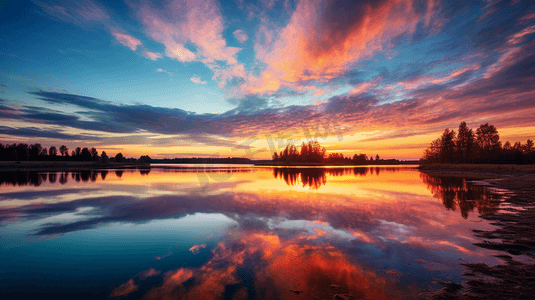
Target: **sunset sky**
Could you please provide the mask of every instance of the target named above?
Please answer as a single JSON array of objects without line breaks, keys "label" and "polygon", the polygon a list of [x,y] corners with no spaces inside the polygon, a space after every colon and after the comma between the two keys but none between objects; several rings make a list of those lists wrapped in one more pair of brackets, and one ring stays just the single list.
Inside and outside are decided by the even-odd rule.
[{"label": "sunset sky", "polygon": [[497,126],[502,141],[523,142],[535,135],[535,1],[505,1],[373,0],[359,1],[271,0],[249,1],[243,0],[95,1],[8,1],[0,1],[0,142],[4,144],[17,142],[40,143],[44,146],[94,147],[111,155],[121,152],[127,157],[147,154],[154,158],[202,156],[268,158],[274,150],[281,150],[289,142],[299,143],[314,137],[331,152],[341,152],[348,157],[356,153],[377,154],[384,158],[419,159],[423,151],[445,128],[456,129],[463,119],[473,129],[486,122]]}]

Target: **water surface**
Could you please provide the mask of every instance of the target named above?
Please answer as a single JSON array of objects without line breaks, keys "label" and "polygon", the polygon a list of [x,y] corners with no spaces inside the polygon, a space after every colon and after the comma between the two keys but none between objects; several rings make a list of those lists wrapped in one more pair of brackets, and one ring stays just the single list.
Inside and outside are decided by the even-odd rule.
[{"label": "water surface", "polygon": [[304,168],[228,166],[180,166],[176,169],[166,166],[162,169],[70,172],[0,172],[0,297],[4,299],[17,298],[54,297],[58,299],[86,298],[163,299],[332,299],[335,294],[346,294],[371,299],[405,299],[424,298],[441,287],[436,281],[462,282],[460,262],[498,263],[492,252],[472,245],[480,240],[473,236],[472,229],[490,229],[491,225],[479,218],[479,214],[498,210],[501,196],[491,193],[483,187],[471,184],[470,178],[427,175],[409,167]]}]

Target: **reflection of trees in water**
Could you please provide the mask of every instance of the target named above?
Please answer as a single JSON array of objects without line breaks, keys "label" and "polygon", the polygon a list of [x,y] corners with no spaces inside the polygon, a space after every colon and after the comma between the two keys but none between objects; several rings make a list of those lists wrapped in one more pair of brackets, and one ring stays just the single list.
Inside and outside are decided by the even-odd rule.
[{"label": "reflection of trees in water", "polygon": [[325,175],[336,176],[342,176],[346,175],[363,176],[376,174],[379,175],[381,171],[389,172],[397,172],[401,169],[398,167],[357,167],[353,168],[273,168],[273,174],[274,178],[279,178],[284,180],[288,185],[293,186],[298,184],[299,178],[303,187],[309,186],[312,189],[317,189],[326,184],[327,180]]},{"label": "reflection of trees in water", "polygon": [[[69,172],[49,172],[51,173],[32,171],[16,171],[12,172],[0,172],[0,185],[24,186],[26,185],[39,186],[47,181],[52,184],[58,182],[63,185],[67,183],[69,179]],[[71,172],[71,179],[77,182],[96,182],[98,178],[99,174],[104,181],[109,171],[88,171]]]},{"label": "reflection of trees in water", "polygon": [[[46,173],[32,172],[24,172],[17,171],[13,172],[0,172],[0,185],[4,185],[23,186],[27,185],[40,186],[44,181],[45,183],[48,177]],[[50,179],[55,181],[55,177]]]},{"label": "reflection of trees in water", "polygon": [[495,212],[498,210],[500,201],[503,196],[491,192],[483,186],[474,185],[466,182],[466,178],[460,177],[443,176],[427,174],[422,172],[420,176],[427,187],[432,193],[434,197],[440,199],[448,210],[453,210],[460,209],[463,218],[468,218],[468,211],[473,211],[476,207],[480,214]]},{"label": "reflection of trees in water", "polygon": [[68,182],[68,172],[64,172],[60,174],[60,176],[59,183],[63,185],[64,184]]},{"label": "reflection of trees in water", "polygon": [[57,174],[55,173],[50,173],[49,176],[49,182],[51,183],[55,183],[57,179]]},{"label": "reflection of trees in water", "polygon": [[324,171],[320,169],[309,169],[308,171],[302,172],[301,172],[300,176],[303,187],[309,186],[312,189],[317,189],[322,186],[326,184],[326,176]]},{"label": "reflection of trees in water", "polygon": [[288,185],[293,186],[298,183],[298,178],[300,178],[303,186],[304,187],[308,186],[312,189],[317,189],[322,186],[326,184],[326,177],[325,170],[320,168],[274,168],[273,172],[274,177],[283,179]]}]

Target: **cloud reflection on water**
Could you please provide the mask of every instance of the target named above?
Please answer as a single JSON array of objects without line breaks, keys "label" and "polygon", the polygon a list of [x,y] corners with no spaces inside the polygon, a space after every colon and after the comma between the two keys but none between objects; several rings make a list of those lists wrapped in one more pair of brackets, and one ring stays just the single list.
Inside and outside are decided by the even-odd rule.
[{"label": "cloud reflection on water", "polygon": [[[408,293],[413,295],[422,288],[410,287],[422,279],[430,285],[432,278],[452,268],[451,257],[468,261],[493,261],[486,250],[472,246],[476,241],[466,223],[477,220],[477,216],[468,213],[476,209],[480,213],[498,210],[500,197],[470,183],[464,178],[439,177],[404,168],[361,168],[262,168],[254,172],[236,173],[227,181],[210,181],[209,188],[202,192],[195,172],[169,172],[157,170],[142,174],[137,171],[126,171],[120,174],[93,172],[59,173],[68,180],[63,186],[49,173],[46,177],[39,173],[0,176],[4,183],[10,182],[0,194],[0,229],[11,222],[21,222],[69,214],[82,216],[68,220],[37,223],[28,233],[35,236],[54,237],[112,225],[117,223],[142,224],[157,220],[178,219],[190,215],[219,213],[237,222],[216,245],[199,243],[186,246],[196,258],[211,250],[211,256],[200,266],[170,265],[158,281],[144,280],[141,275],[132,277],[109,292],[111,296],[144,296],[149,299],[184,298],[291,299],[304,295],[308,297],[331,298],[337,293],[379,299]],[[24,177],[32,186],[20,190]],[[459,208],[462,214],[450,211]],[[332,284],[339,286],[333,291]]]}]

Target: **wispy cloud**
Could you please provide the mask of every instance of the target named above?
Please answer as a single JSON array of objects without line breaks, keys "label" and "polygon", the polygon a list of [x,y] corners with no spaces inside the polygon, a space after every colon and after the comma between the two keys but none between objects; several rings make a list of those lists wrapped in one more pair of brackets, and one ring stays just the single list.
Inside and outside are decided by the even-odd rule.
[{"label": "wispy cloud", "polygon": [[0,126],[0,130],[2,135],[6,135],[18,137],[44,138],[59,139],[75,141],[78,140],[91,140],[96,141],[101,140],[101,138],[93,135],[81,135],[71,134],[56,130],[52,130],[42,129],[36,127],[32,127],[14,128],[6,126]]},{"label": "wispy cloud", "polygon": [[81,26],[87,26],[91,24],[96,24],[109,21],[110,17],[105,8],[91,0],[80,2],[76,2],[64,0],[48,1],[47,2],[34,0],[32,1],[41,8],[46,14],[55,19]]},{"label": "wispy cloud", "polygon": [[156,52],[144,51],[143,54],[143,56],[152,60],[155,61],[162,58],[162,56],[161,54]]},{"label": "wispy cloud", "polygon": [[207,84],[207,82],[206,81],[202,81],[200,76],[196,75],[195,75],[191,78],[190,79],[191,81],[197,84]]},{"label": "wispy cloud", "polygon": [[160,68],[159,68],[155,70],[158,72],[162,72],[167,74],[171,76],[172,76],[175,74],[173,73]]}]

